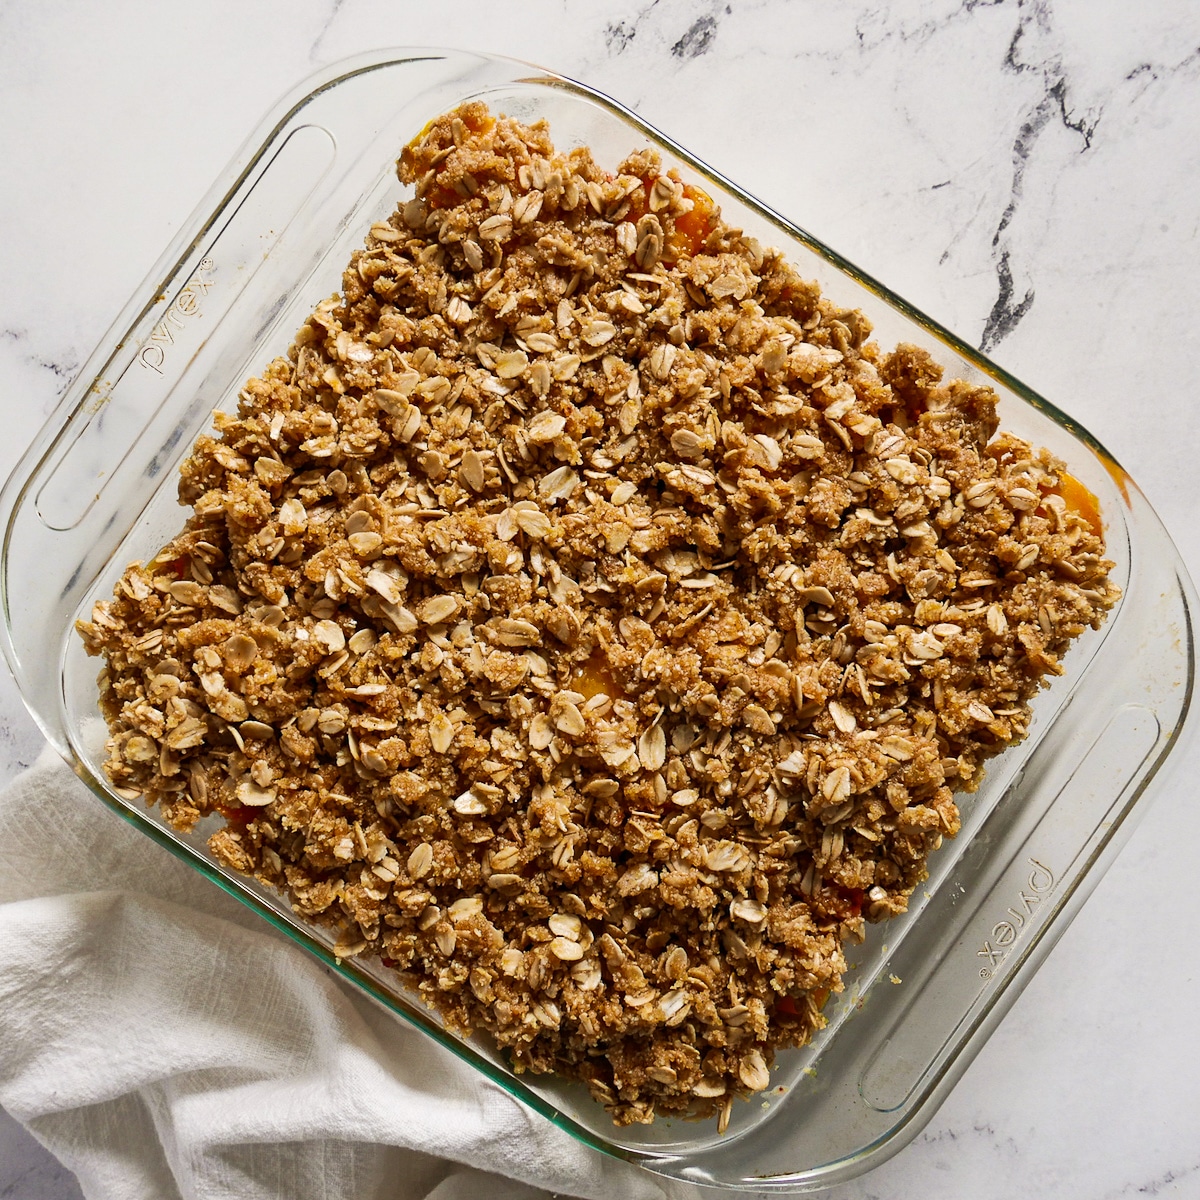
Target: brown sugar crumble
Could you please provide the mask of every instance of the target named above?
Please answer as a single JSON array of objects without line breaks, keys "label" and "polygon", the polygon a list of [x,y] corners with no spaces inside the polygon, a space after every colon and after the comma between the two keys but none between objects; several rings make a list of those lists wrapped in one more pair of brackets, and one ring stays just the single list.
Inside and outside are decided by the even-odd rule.
[{"label": "brown sugar crumble", "polygon": [[710,201],[641,150],[609,174],[583,149],[557,153],[544,124],[524,126],[473,103],[435,121],[399,160],[399,177],[415,191],[352,258],[340,293],[321,303],[294,339],[183,462],[180,500],[193,511],[184,528],[149,564],[134,563],[79,629],[89,652],[104,655],[100,704],[111,730],[106,768],[114,786],[186,830],[215,813],[224,820],[208,842],[218,861],[285,894],[301,917],[333,928],[339,956],[378,956],[458,1030],[488,1030],[516,1068],[579,1078],[620,1124],[681,1112],[728,1121],[732,1099],[766,1089],[775,1051],[808,1041],[866,923],[903,912],[933,850],[960,827],[953,793],[977,788],[983,762],[1026,734],[1030,700],[1072,641],[1116,602],[1094,500],[1048,452],[998,430],[993,390],[952,379],[920,348],[880,349],[862,312],[837,307],[780,255],[726,224]]}]

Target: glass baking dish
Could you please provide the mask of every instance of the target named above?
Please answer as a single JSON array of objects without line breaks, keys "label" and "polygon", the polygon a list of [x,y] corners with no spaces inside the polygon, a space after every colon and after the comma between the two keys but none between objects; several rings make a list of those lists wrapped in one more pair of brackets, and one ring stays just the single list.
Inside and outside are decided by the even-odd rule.
[{"label": "glass baking dish", "polygon": [[[581,1141],[671,1179],[746,1191],[796,1193],[842,1181],[877,1164],[920,1132],[1113,859],[1182,729],[1192,696],[1194,593],[1178,554],[1136,484],[1084,428],[912,307],[614,102],[562,77],[516,62],[460,52],[391,50],[348,59],[305,82],[266,117],[113,325],[3,490],[3,647],[26,703],[49,740],[109,807],[253,909],[397,1016],[411,1022]],[[716,198],[728,219],[785,252],[839,304],[864,308],[884,346],[903,340],[925,345],[953,376],[990,383],[1000,395],[1001,427],[1053,450],[1099,499],[1122,599],[1100,632],[1086,634],[1066,657],[1066,673],[1038,698],[1030,738],[993,761],[980,792],[962,798],[963,832],[933,856],[930,878],[905,916],[874,928],[852,955],[846,990],[827,1004],[828,1027],[805,1049],[780,1055],[770,1090],[736,1106],[729,1127],[660,1118],[653,1126],[618,1130],[582,1087],[547,1077],[515,1076],[484,1036],[462,1041],[376,962],[336,960],[329,932],[300,920],[280,898],[217,864],[207,850],[208,824],[185,836],[108,785],[101,769],[105,729],[96,712],[95,661],[87,659],[72,626],[135,559],[148,560],[183,522],[175,497],[176,465],[217,409],[233,410],[243,381],[283,350],[315,304],[336,290],[352,249],[406,196],[393,171],[398,152],[431,118],[471,97],[523,120],[547,118],[559,148],[585,143],[608,165],[646,143]]]}]

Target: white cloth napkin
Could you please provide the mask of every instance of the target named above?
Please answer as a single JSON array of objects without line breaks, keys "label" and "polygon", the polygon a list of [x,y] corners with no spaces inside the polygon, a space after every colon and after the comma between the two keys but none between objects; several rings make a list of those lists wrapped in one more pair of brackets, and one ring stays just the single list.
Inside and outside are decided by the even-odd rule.
[{"label": "white cloth napkin", "polygon": [[572,1196],[648,1200],[684,1194],[641,1171],[585,1148],[423,1035],[378,1010],[253,914],[111,813],[50,752],[0,795],[0,1102],[78,1176],[87,1200],[409,1200],[527,1200],[554,1192]]}]

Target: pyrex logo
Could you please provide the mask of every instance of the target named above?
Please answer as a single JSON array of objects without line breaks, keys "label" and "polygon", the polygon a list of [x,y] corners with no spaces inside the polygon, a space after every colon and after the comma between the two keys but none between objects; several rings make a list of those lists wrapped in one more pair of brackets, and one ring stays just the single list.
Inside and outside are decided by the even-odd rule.
[{"label": "pyrex logo", "polygon": [[206,257],[198,264],[196,272],[176,297],[152,332],[147,343],[138,353],[138,360],[143,367],[161,375],[166,357],[167,348],[175,343],[175,330],[183,328],[186,320],[199,314],[202,299],[209,291],[213,282],[211,276],[216,266],[211,258]]},{"label": "pyrex logo", "polygon": [[976,955],[986,960],[986,964],[980,968],[980,977],[989,979],[997,966],[1003,961],[1017,941],[1021,933],[1032,917],[1036,908],[1053,888],[1056,881],[1054,874],[1049,868],[1037,860],[1030,858],[1027,863],[1032,867],[1025,888],[1019,889],[1017,903],[1006,910],[1010,919],[999,921],[992,929],[990,939],[984,941],[983,948],[977,951]]}]

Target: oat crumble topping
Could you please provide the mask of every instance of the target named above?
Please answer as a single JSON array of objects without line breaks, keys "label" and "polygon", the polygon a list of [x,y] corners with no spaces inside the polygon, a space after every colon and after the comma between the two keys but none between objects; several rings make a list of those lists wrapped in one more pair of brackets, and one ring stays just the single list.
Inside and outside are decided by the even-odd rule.
[{"label": "oat crumble topping", "polygon": [[112,783],[186,829],[216,813],[224,820],[208,843],[219,861],[286,894],[299,916],[334,927],[340,956],[380,956],[456,1029],[487,1029],[520,1069],[580,1078],[620,1124],[680,1112],[728,1120],[732,1100],[767,1088],[774,1051],[809,1039],[865,925],[903,911],[933,849],[960,827],[953,793],[977,788],[983,762],[1026,734],[1029,701],[1070,643],[1116,602],[1094,500],[1049,453],[998,431],[993,391],[952,379],[920,348],[880,349],[862,312],[838,308],[780,255],[724,223],[710,201],[642,150],[608,175],[584,148],[558,154],[543,123],[529,128],[472,104],[436,120],[398,163],[415,196],[375,227],[329,299],[184,461],[179,498],[194,514],[150,564],[134,564],[79,629],[90,652],[105,656],[100,685]]}]

